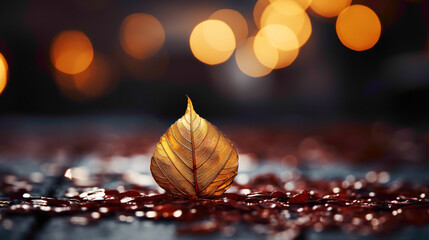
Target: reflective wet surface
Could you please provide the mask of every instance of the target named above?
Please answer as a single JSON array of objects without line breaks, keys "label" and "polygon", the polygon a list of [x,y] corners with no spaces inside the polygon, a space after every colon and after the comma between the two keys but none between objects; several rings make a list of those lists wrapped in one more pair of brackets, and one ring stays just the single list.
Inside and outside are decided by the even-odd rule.
[{"label": "reflective wet surface", "polygon": [[[157,140],[156,129],[145,133],[141,130],[112,133],[108,131],[87,131],[84,138],[80,138],[82,133],[61,135],[17,134],[8,139],[3,138],[0,178],[0,235],[6,239],[75,239],[86,235],[92,238],[117,239],[119,235],[133,239],[144,234],[162,239],[183,238],[195,239],[202,235],[212,238],[334,239],[365,238],[381,239],[387,237],[425,239],[429,214],[429,184],[428,167],[424,159],[427,153],[426,134],[408,129],[383,127],[378,123],[364,127],[352,125],[312,132],[280,130],[255,130],[260,139],[256,138],[249,129],[230,129],[225,132],[239,149],[240,155],[239,173],[230,189],[220,197],[209,199],[187,199],[173,198],[156,185],[149,172],[149,162],[153,145]],[[340,136],[348,136],[342,143]],[[256,142],[266,147],[266,152]]]}]

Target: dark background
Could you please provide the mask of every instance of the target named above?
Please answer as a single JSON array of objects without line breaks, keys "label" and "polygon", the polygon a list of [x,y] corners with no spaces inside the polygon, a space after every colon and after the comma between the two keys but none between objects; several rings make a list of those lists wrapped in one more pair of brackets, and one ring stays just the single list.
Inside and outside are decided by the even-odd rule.
[{"label": "dark background", "polygon": [[[251,14],[256,1],[129,1],[95,0],[86,1],[28,0],[24,1],[3,1],[0,5],[0,51],[8,61],[10,73],[8,85],[0,97],[0,112],[2,116],[10,115],[53,116],[61,115],[135,114],[166,118],[178,118],[184,111],[186,102],[185,93],[191,97],[198,113],[207,118],[221,118],[246,123],[254,122],[321,121],[336,119],[347,119],[365,121],[383,121],[407,125],[427,125],[429,104],[429,6],[428,1],[385,0],[369,1],[352,1],[352,4],[362,3],[370,7],[378,14],[382,24],[382,33],[379,41],[371,50],[356,52],[342,45],[335,32],[335,18],[323,18],[309,11],[313,30],[309,40],[302,48],[296,61],[288,68],[277,70],[262,78],[251,78],[238,71],[234,57],[217,66],[210,66],[200,62],[192,55],[188,41],[193,27],[218,9],[229,8],[239,11],[247,20],[250,34],[255,34],[256,28]],[[66,29],[76,29],[84,32],[91,40],[94,50],[101,53],[112,61],[118,74],[118,84],[108,95],[85,101],[74,101],[62,95],[53,79],[53,69],[49,57],[49,50],[53,37],[59,32]],[[118,35],[121,22],[128,15],[137,12],[147,13],[156,16],[165,28],[166,41],[159,54],[149,60],[133,63],[139,71],[139,76],[129,71],[129,58],[121,49]]]}]

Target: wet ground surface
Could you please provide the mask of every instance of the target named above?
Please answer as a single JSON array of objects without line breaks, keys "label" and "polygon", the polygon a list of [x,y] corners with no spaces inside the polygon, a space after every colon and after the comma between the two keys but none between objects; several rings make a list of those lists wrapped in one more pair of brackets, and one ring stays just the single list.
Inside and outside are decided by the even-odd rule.
[{"label": "wet ground surface", "polygon": [[168,126],[154,126],[154,123],[125,120],[103,120],[51,122],[39,120],[29,122],[12,121],[12,127],[1,129],[0,146],[0,239],[176,239],[199,239],[203,236],[209,239],[426,239],[429,235],[429,179],[427,157],[427,133],[413,129],[395,128],[382,123],[364,124],[349,123],[311,129],[286,126],[282,128],[243,127],[237,128],[227,126],[220,128],[236,145],[240,154],[239,175],[225,195],[215,199],[176,199],[169,196],[153,182],[149,169],[150,159],[154,145]]}]

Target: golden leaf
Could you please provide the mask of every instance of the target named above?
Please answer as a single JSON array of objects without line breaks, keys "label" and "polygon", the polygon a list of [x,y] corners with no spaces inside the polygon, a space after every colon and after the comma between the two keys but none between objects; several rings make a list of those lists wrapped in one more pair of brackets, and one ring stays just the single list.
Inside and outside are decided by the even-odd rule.
[{"label": "golden leaf", "polygon": [[184,197],[196,197],[200,198],[217,196],[220,195],[228,189],[237,174],[238,166],[238,155],[235,149],[230,142],[218,129],[205,119],[200,117],[194,110],[191,100],[188,97],[188,103],[185,115],[174,123],[161,138],[157,145],[152,158],[150,167],[152,175],[159,186],[174,195]]}]

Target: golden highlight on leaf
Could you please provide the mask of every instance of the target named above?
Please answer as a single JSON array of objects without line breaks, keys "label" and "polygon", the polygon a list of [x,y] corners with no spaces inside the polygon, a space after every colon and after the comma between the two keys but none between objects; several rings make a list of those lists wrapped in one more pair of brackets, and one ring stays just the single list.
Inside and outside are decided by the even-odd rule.
[{"label": "golden highlight on leaf", "polygon": [[166,132],[161,138],[157,145],[152,158],[150,167],[152,175],[159,186],[166,190],[167,192],[177,196],[188,197],[212,197],[220,195],[228,189],[237,174],[238,166],[238,155],[235,149],[230,142],[218,129],[205,119],[200,117],[194,110],[191,100],[188,97],[188,105],[184,116],[175,122]]}]

